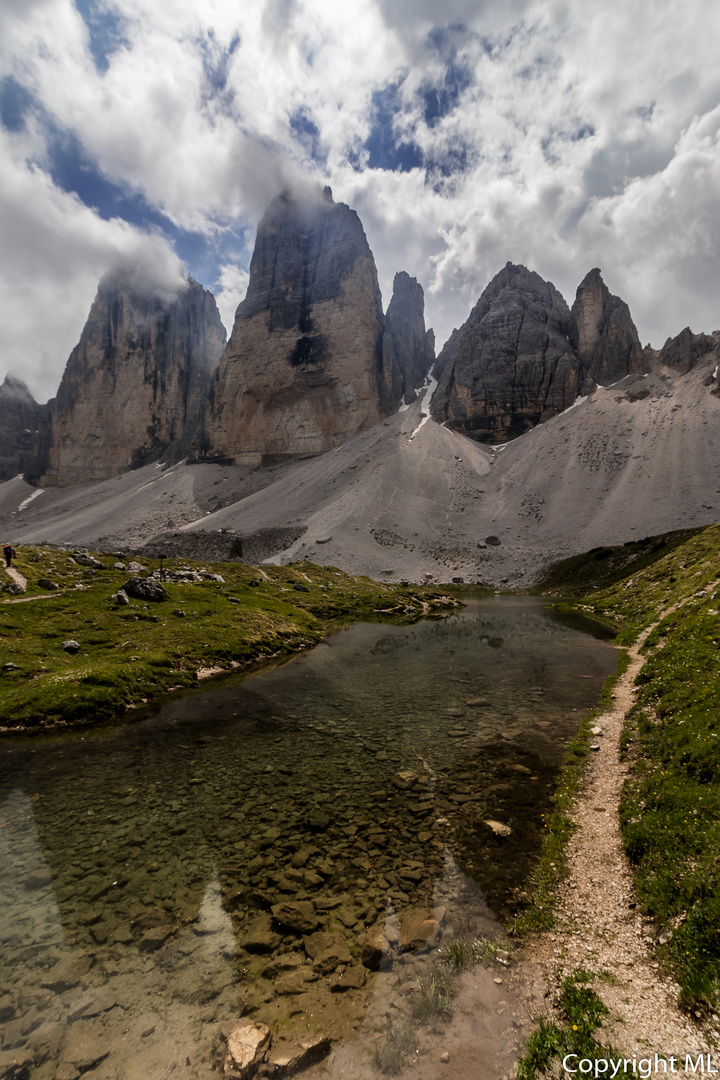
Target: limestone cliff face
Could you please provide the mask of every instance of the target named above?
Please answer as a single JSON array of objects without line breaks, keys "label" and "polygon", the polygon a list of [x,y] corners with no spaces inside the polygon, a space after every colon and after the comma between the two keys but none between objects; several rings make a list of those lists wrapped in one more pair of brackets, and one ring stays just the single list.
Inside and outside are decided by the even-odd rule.
[{"label": "limestone cliff face", "polygon": [[578,364],[573,342],[576,335],[575,324],[567,305],[555,287],[524,267],[508,263],[488,285],[463,327],[455,331],[441,352],[436,367],[439,383],[432,405],[433,418],[481,441],[500,443],[515,437],[571,405],[578,394]]},{"label": "limestone cliff face", "polygon": [[124,275],[114,274],[102,280],[79,342],[69,358],[56,399],[50,403],[51,420],[47,438],[38,453],[33,478],[47,485],[65,485],[112,477],[168,453],[177,458],[189,452],[198,436],[212,377],[225,344],[225,334],[213,296],[190,277],[175,299],[143,294],[135,290]]},{"label": "limestone cliff face", "polygon": [[207,454],[240,462],[278,456],[319,453],[335,446],[374,423],[397,407],[402,393],[402,382],[392,341],[386,335],[375,263],[358,216],[348,206],[334,202],[329,188],[301,200],[284,192],[271,203],[258,228],[247,296],[237,309],[234,327],[213,386],[213,405],[207,428]]},{"label": "limestone cliff face", "polygon": [[703,358],[720,350],[720,332],[715,332],[711,335],[693,333],[687,326],[674,338],[668,338],[661,350],[656,354],[660,363],[676,370],[681,374],[685,374],[698,365]]},{"label": "limestone cliff face", "polygon": [[47,416],[47,407],[37,403],[23,381],[8,374],[0,388],[0,481],[4,481],[25,472],[31,465],[33,448],[38,439]]},{"label": "limestone cliff face", "polygon": [[434,333],[425,329],[423,288],[416,279],[401,271],[394,276],[393,294],[386,313],[386,322],[394,347],[402,382],[402,397],[408,404],[415,399],[415,392],[423,383],[435,360]]},{"label": "limestone cliff face", "polygon": [[610,293],[603,281],[599,269],[595,268],[588,273],[578,288],[572,312],[577,328],[576,343],[578,359],[580,393],[590,393],[598,384],[605,385],[615,382],[642,368],[642,349],[627,303]]}]

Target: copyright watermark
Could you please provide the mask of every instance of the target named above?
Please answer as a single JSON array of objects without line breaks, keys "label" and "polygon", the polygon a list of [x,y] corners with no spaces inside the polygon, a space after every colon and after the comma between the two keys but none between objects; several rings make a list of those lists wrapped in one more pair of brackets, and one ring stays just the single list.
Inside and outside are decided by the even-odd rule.
[{"label": "copyright watermark", "polygon": [[673,1073],[678,1074],[705,1076],[720,1074],[720,1059],[714,1062],[711,1054],[685,1055],[684,1059],[674,1056],[665,1057],[657,1054],[652,1057],[639,1058],[635,1055],[631,1058],[606,1059],[602,1058],[590,1059],[574,1054],[568,1054],[563,1060],[562,1065],[566,1074],[590,1077],[600,1080],[612,1080],[617,1077],[638,1076],[646,1080],[654,1076]]}]

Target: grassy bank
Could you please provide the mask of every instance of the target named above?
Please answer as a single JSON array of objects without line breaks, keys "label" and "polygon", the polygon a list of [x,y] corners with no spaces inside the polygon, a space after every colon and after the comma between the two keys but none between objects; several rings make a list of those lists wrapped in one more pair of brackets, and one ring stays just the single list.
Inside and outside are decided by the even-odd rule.
[{"label": "grassy bank", "polygon": [[[176,559],[163,561],[165,600],[155,602],[132,599],[127,606],[116,606],[113,597],[133,573],[144,578],[161,567],[158,560],[142,558],[143,571],[115,569],[115,556],[92,555],[102,566],[84,566],[85,554],[62,549],[24,547],[15,565],[29,582],[23,598],[12,598],[7,591],[0,592],[0,728],[13,729],[101,723],[173,691],[193,687],[208,672],[246,668],[259,661],[313,646],[343,620],[394,618],[411,620],[429,612],[451,608],[457,602],[437,589],[388,585],[308,563],[259,569],[242,563],[199,563]],[[63,643],[73,640],[80,645],[78,652],[67,652]],[[45,579],[57,584],[58,590],[48,592]]]},{"label": "grassy bank", "polygon": [[[720,1004],[720,698],[720,534],[720,525],[684,534],[672,534],[639,542],[630,553],[623,547],[598,560],[590,554],[556,565],[543,584],[565,592],[583,582],[582,609],[623,626],[617,642],[630,645],[642,631],[662,619],[643,645],[645,662],[637,681],[638,699],[626,722],[622,745],[631,769],[620,809],[624,846],[635,868],[638,899],[656,927],[657,956],[672,972],[681,987],[681,1005],[717,1011]],[[558,835],[547,838],[549,847],[556,841],[562,845],[564,821],[558,817]],[[541,925],[537,911],[530,911],[525,921]],[[600,589],[609,566],[615,579]]]}]

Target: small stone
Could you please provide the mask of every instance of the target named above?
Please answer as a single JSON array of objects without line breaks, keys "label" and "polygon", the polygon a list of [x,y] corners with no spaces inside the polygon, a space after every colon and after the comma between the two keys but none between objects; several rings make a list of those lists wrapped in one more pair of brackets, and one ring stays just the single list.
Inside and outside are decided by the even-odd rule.
[{"label": "small stone", "polygon": [[317,928],[319,921],[315,913],[313,903],[309,901],[299,901],[297,902],[286,902],[273,905],[271,909],[273,919],[280,925],[304,934],[310,933]]},{"label": "small stone", "polygon": [[394,786],[401,790],[407,790],[415,786],[419,779],[417,774],[408,770],[404,770],[396,773],[392,778],[392,782]]},{"label": "small stone", "polygon": [[305,951],[313,963],[314,970],[320,974],[329,974],[334,971],[342,964],[349,964],[351,960],[351,955],[346,941],[338,935],[319,931],[304,938]]},{"label": "small stone", "polygon": [[270,1030],[264,1023],[245,1020],[237,1024],[227,1035],[227,1050],[224,1063],[224,1073],[228,1080],[244,1080],[252,1076],[264,1059],[271,1042]]},{"label": "small stone", "polygon": [[79,651],[81,647],[80,643],[73,639],[70,639],[63,642],[62,645],[63,650],[71,654],[75,654]]},{"label": "small stone", "polygon": [[450,1059],[449,1052],[445,1051],[440,1056],[440,1062],[444,1064],[449,1063]]},{"label": "small stone", "polygon": [[589,749],[593,751],[599,751],[600,749],[600,745],[596,743],[590,744]]},{"label": "small stone", "polygon": [[376,923],[368,928],[363,944],[361,957],[363,965],[370,970],[378,970],[391,959],[390,944],[381,923]]},{"label": "small stone", "polygon": [[341,972],[333,976],[330,981],[330,987],[332,992],[340,992],[350,989],[357,990],[362,988],[365,984],[365,974],[362,967],[352,965],[347,967]]},{"label": "small stone", "polygon": [[325,544],[329,543],[332,539],[332,535],[325,535],[327,536],[319,537],[316,541],[317,544]]},{"label": "small stone", "polygon": [[265,914],[259,916],[254,920],[246,934],[240,940],[240,944],[247,952],[256,953],[268,953],[273,952],[282,944],[282,937],[274,930],[270,916]]},{"label": "small stone", "polygon": [[501,985],[503,982],[502,978],[497,977],[493,979],[493,982],[498,985]]},{"label": "small stone", "polygon": [[177,928],[168,924],[153,927],[144,932],[139,942],[139,950],[146,952],[150,952],[155,951],[161,948],[171,936],[175,934]]},{"label": "small stone", "polygon": [[114,603],[118,606],[126,606],[130,604],[130,600],[127,593],[122,589],[113,596]]},{"label": "small stone", "polygon": [[512,829],[508,826],[500,822],[493,820],[486,820],[484,823],[490,828],[495,835],[501,838],[508,838],[512,833]]},{"label": "small stone", "polygon": [[293,590],[297,591],[309,593],[310,589],[306,585],[299,583],[293,584]]},{"label": "small stone", "polygon": [[55,582],[50,579],[46,578],[42,578],[38,580],[38,586],[43,589],[47,591],[54,591],[59,589],[59,585]]}]

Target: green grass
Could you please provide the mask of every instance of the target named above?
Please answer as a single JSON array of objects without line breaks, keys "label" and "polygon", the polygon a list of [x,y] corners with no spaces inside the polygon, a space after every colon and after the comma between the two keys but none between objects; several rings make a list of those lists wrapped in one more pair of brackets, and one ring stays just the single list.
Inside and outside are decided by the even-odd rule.
[{"label": "green grass", "polygon": [[578,1059],[603,1060],[610,1064],[608,1075],[612,1075],[612,1066],[620,1057],[614,1049],[595,1039],[597,1031],[610,1012],[589,984],[597,977],[584,969],[579,969],[562,982],[557,1002],[558,1022],[541,1020],[536,1030],[530,1035],[523,1054],[519,1060],[516,1074],[517,1080],[535,1080],[552,1072],[556,1063],[561,1062],[567,1055],[576,1054]]},{"label": "green grass", "polygon": [[374,1056],[376,1069],[388,1075],[397,1075],[407,1063],[408,1056],[417,1046],[417,1028],[407,1016],[400,1015],[394,1019],[388,1017],[388,1024],[386,1033],[376,1041]]},{"label": "green grass", "polygon": [[411,1015],[417,1022],[433,1031],[437,1031],[440,1025],[448,1021],[452,1015],[452,999],[454,995],[454,988],[452,974],[448,969],[438,968],[431,976],[421,981],[417,989],[413,994],[411,1008]]},{"label": "green grass", "polygon": [[[419,616],[452,607],[458,602],[429,587],[403,588],[308,563],[259,569],[242,563],[202,563],[177,559],[163,561],[168,572],[184,566],[221,574],[225,583],[207,580],[189,585],[166,581],[167,599],[159,603],[134,600],[127,607],[116,607],[112,598],[131,574],[113,569],[114,556],[97,556],[104,565],[103,570],[89,570],[73,561],[72,551],[42,547],[22,549],[15,566],[28,579],[27,597],[44,593],[37,581],[48,577],[62,588],[43,599],[0,603],[0,727],[38,729],[55,726],[101,724],[173,692],[197,686],[199,669],[241,670],[312,646],[340,623],[364,618],[413,620]],[[73,638],[82,646],[75,656],[63,651],[63,641]],[[158,560],[140,559],[148,572],[159,568]],[[294,590],[296,583],[307,587],[307,592]]]}]

